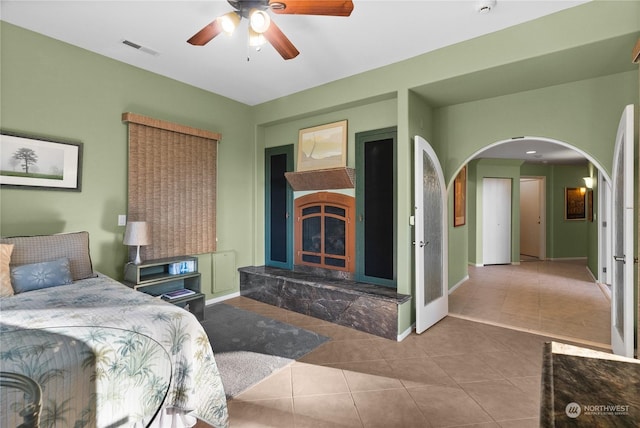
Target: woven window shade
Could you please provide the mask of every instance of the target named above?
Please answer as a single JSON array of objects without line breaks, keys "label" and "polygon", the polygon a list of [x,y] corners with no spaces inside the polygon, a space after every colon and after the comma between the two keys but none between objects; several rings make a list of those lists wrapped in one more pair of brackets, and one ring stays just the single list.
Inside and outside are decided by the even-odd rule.
[{"label": "woven window shade", "polygon": [[151,244],[141,248],[141,256],[147,260],[182,255],[211,253],[216,251],[216,207],[217,145],[221,135],[207,131],[161,121],[130,113],[123,113],[123,121],[128,122],[129,144],[128,189],[128,220],[148,221],[151,235]]}]

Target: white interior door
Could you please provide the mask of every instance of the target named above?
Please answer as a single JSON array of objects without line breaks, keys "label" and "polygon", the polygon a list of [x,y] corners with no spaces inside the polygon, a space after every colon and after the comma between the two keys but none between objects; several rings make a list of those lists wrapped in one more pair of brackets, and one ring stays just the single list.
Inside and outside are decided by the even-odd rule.
[{"label": "white interior door", "polygon": [[633,232],[634,191],[633,186],[633,145],[634,133],[633,124],[634,116],[633,105],[627,105],[623,113],[617,132],[613,163],[612,210],[612,248],[613,252],[612,269],[612,291],[611,330],[612,350],[616,354],[633,358],[634,346],[634,318],[633,267],[634,263]]},{"label": "white interior door", "polygon": [[483,205],[483,231],[482,235],[483,243],[483,264],[487,265],[496,264],[511,264],[511,179],[499,178],[484,178],[482,191],[483,193],[482,201]]},{"label": "white interior door", "polygon": [[611,208],[612,204],[611,197],[611,184],[603,175],[599,170],[598,175],[598,213],[597,217],[599,234],[599,248],[600,254],[599,259],[599,282],[611,286],[611,274],[612,270],[611,263],[613,259],[611,249],[612,232],[611,231]]},{"label": "white interior door", "polygon": [[541,179],[537,178],[522,178],[520,181],[520,254],[536,257],[542,259],[542,216],[541,209],[542,193]]},{"label": "white interior door", "polygon": [[416,136],[414,154],[415,174],[414,181],[415,203],[415,227],[414,246],[415,250],[416,304],[416,332],[421,333],[446,316],[448,312],[448,283],[447,278],[448,266],[447,239],[447,195],[443,172],[437,156],[427,141],[420,136]]}]

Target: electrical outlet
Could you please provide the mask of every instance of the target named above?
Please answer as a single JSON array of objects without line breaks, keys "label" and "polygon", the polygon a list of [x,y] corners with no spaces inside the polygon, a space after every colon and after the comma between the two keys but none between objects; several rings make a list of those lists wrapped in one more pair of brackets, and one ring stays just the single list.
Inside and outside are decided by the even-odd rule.
[{"label": "electrical outlet", "polygon": [[127,216],[125,215],[118,215],[118,226],[126,226]]}]

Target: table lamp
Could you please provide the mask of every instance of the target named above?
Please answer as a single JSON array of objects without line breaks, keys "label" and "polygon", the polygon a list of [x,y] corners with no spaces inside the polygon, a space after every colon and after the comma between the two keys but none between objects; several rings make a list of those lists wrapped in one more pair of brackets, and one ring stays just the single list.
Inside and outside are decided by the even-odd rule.
[{"label": "table lamp", "polygon": [[142,263],[140,255],[140,246],[146,245],[150,245],[150,235],[147,222],[143,221],[133,221],[127,223],[123,243],[125,245],[137,247],[136,253],[136,257],[133,263],[137,265]]}]

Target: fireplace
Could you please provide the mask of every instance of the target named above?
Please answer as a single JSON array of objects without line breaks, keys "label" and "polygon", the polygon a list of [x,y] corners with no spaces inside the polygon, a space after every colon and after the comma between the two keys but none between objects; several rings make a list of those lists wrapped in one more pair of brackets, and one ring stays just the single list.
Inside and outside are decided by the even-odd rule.
[{"label": "fireplace", "polygon": [[355,223],[353,219],[355,208],[355,198],[342,194],[327,192],[317,192],[295,199],[295,265],[304,266],[348,272],[353,272],[355,265]]}]

